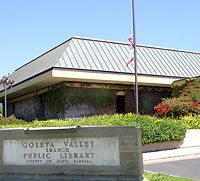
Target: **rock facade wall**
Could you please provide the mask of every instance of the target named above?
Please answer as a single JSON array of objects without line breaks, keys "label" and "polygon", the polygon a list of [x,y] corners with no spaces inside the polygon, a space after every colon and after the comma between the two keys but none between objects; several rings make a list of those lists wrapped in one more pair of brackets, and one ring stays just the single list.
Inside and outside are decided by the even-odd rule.
[{"label": "rock facade wall", "polygon": [[171,96],[172,91],[171,88],[152,87],[139,87],[139,110],[140,114],[153,114],[155,113],[154,106],[155,106],[161,102],[162,98],[172,97]]},{"label": "rock facade wall", "polygon": [[23,119],[29,121],[39,118],[37,117],[40,106],[39,97],[31,97],[26,99],[25,99],[15,102],[8,104],[8,115],[15,114],[18,118]]},{"label": "rock facade wall", "polygon": [[[19,101],[13,102],[8,105],[8,115],[14,114],[18,117],[26,120],[31,121],[35,119],[51,119],[80,118],[85,116],[100,115],[106,114],[111,115],[116,113],[117,101],[116,101],[118,92],[120,91],[124,92],[125,100],[125,113],[134,112],[134,91],[132,86],[111,85],[99,84],[91,84],[89,85],[81,83],[83,84],[67,84],[57,85],[50,88],[48,92],[38,95],[24,99]],[[171,90],[168,88],[139,87],[139,110],[141,114],[150,114],[154,113],[153,107],[160,102],[161,98],[169,96],[171,94]]]}]

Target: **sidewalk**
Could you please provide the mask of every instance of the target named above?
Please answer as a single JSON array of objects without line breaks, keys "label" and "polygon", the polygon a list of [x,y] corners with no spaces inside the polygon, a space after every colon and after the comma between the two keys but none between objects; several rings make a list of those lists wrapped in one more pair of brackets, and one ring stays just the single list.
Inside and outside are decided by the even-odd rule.
[{"label": "sidewalk", "polygon": [[195,146],[197,147],[187,147],[176,149],[160,151],[151,152],[143,153],[143,161],[145,165],[150,164],[156,163],[160,163],[172,161],[183,160],[187,159],[200,158],[200,146]]},{"label": "sidewalk", "polygon": [[189,129],[191,130],[187,130],[185,139],[184,139],[183,143],[180,148],[176,149],[166,150],[143,153],[143,160],[144,164],[160,163],[164,162],[182,160],[196,158],[200,158],[200,130],[198,129]]}]

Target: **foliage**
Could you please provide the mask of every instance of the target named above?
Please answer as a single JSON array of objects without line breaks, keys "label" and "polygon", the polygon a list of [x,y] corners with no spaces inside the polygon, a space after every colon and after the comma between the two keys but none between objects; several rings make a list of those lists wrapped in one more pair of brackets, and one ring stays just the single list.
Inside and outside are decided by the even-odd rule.
[{"label": "foliage", "polygon": [[66,97],[68,101],[69,105],[77,106],[82,104],[84,103],[88,103],[94,107],[101,107],[108,106],[113,99],[115,98],[113,92],[105,89],[83,89],[79,90],[74,90],[70,92],[67,92]]},{"label": "foliage", "polygon": [[144,174],[145,178],[149,180],[150,181],[195,181],[191,179],[178,177],[166,175],[165,174],[157,173],[145,172]]},{"label": "foliage", "polygon": [[176,117],[184,116],[192,114],[192,115],[196,115],[200,114],[200,101],[192,101],[190,97],[190,95],[186,94],[180,97],[176,98],[171,98],[163,99],[163,101],[153,108],[157,111],[157,115],[161,116],[165,116]]},{"label": "foliage", "polygon": [[157,111],[157,115],[162,116],[164,115],[165,117],[167,116],[171,116],[173,112],[173,108],[171,104],[169,103],[171,99],[163,99],[163,101],[153,108]]},{"label": "foliage", "polygon": [[57,114],[58,114],[64,110],[65,100],[63,95],[62,97],[62,89],[58,89],[56,86],[52,88],[51,87],[49,91],[44,94],[44,98],[46,101],[48,107],[51,111],[52,112],[56,113]]},{"label": "foliage", "polygon": [[[47,93],[46,91],[43,97],[45,106],[45,113],[51,116],[47,116],[47,117],[51,117],[58,118],[64,113],[72,108],[78,109],[80,106],[85,105],[89,105],[95,109],[95,111],[103,107],[108,107],[113,104],[116,100],[115,101],[116,95],[116,88],[124,89],[126,89],[130,88],[128,86],[124,86],[110,85],[111,89],[106,89],[107,86],[103,84],[93,84],[95,85],[88,83],[72,83],[66,82],[64,83],[60,83],[48,88],[48,89]],[[35,115],[41,115],[38,113],[40,113],[39,109],[37,114]]]},{"label": "foliage", "polygon": [[188,115],[190,116],[186,116],[179,118],[181,119],[176,120],[176,122],[184,126],[189,129],[200,129],[200,115],[192,116],[194,115]]},{"label": "foliage", "polygon": [[153,108],[157,111],[157,115],[162,117],[164,116],[177,117],[189,115],[196,115],[200,114],[200,80],[195,78],[191,78],[193,79],[187,79],[181,84],[179,84],[173,85],[173,98],[169,98],[163,99],[161,103],[160,103],[156,106]]},{"label": "foliage", "polygon": [[[172,97],[178,97],[184,92],[191,94],[194,100],[200,100],[200,94],[199,96],[200,86],[200,79],[198,78],[189,78],[185,80],[180,82],[181,83],[175,82],[172,84]],[[196,97],[197,96],[199,97]]]},{"label": "foliage", "polygon": [[3,113],[3,109],[4,108],[0,107],[0,115],[4,114]]},{"label": "foliage", "polygon": [[122,114],[115,114],[117,115],[109,116],[95,116],[82,119],[82,124],[87,125],[92,125],[96,126],[100,125],[105,126],[136,126],[141,128],[142,134],[142,140],[143,144],[166,141],[175,140],[181,140],[184,138],[185,134],[185,128],[177,123],[175,123],[166,119],[159,119],[155,117],[130,114],[120,115]]},{"label": "foliage", "polygon": [[6,120],[3,116],[0,116],[0,124],[1,126],[6,125],[21,125],[21,124],[25,125],[28,123],[26,121],[19,119],[18,119],[13,115],[9,116]]},{"label": "foliage", "polygon": [[140,114],[151,114],[151,115],[155,113],[154,109],[153,111],[154,106],[158,104],[160,102],[161,98],[166,98],[170,96],[171,94],[171,89],[169,88],[164,88],[152,87],[148,87],[144,86],[146,87],[141,87],[140,86],[139,91],[142,96],[140,96],[139,103],[139,110]]},{"label": "foliage", "polygon": [[[102,116],[97,116],[87,117],[77,120],[56,120],[38,121],[34,121],[30,123],[23,122],[19,122],[20,126],[19,124],[17,127],[54,127],[77,126],[134,126],[139,127],[141,128],[142,136],[142,143],[145,144],[157,142],[167,141],[174,140],[182,140],[184,139],[186,130],[185,127],[175,122],[168,119],[160,119],[155,117],[129,114],[122,115],[120,114],[110,116],[106,115]],[[13,125],[0,126],[3,127],[16,127],[16,123]]]}]

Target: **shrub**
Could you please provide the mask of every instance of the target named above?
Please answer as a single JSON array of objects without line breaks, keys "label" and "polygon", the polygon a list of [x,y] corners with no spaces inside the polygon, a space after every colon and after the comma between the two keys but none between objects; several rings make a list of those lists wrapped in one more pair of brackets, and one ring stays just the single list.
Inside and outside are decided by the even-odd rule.
[{"label": "shrub", "polygon": [[163,101],[153,108],[158,112],[156,113],[160,116],[166,116],[164,117],[168,116],[171,116],[173,112],[173,108],[171,104],[169,103],[170,99],[163,99]]},{"label": "shrub", "polygon": [[198,78],[190,78],[186,79],[182,81],[178,82],[174,82],[172,85],[172,97],[177,97],[181,96],[182,93],[188,93],[190,94],[193,101],[195,101],[200,100],[200,93],[199,95],[200,87],[200,79]]},{"label": "shrub", "polygon": [[142,136],[142,143],[145,144],[157,142],[167,141],[174,140],[182,140],[184,139],[186,130],[184,126],[177,123],[168,119],[161,119],[154,117],[142,115],[128,114],[123,115],[121,114],[117,114],[110,116],[106,115],[102,116],[98,116],[86,117],[79,120],[57,120],[39,121],[35,121],[31,123],[31,127],[55,126],[134,126],[139,127],[141,128]]},{"label": "shrub", "polygon": [[161,119],[157,119],[154,117],[155,118],[148,119],[144,119],[141,121],[137,122],[137,126],[141,128],[142,134],[142,140],[143,144],[153,143],[158,142],[168,141],[175,140],[182,140],[184,139],[186,130],[184,126],[182,126],[178,123],[173,122],[170,120],[164,119],[166,120]]},{"label": "shrub", "polygon": [[26,121],[19,119],[18,119],[13,115],[9,116],[6,120],[3,116],[0,116],[0,125],[22,125],[20,124],[24,125],[22,124],[26,125],[28,123]]},{"label": "shrub", "polygon": [[153,108],[157,111],[157,115],[162,117],[165,116],[177,117],[189,115],[196,115],[200,114],[200,82],[198,79],[194,78],[190,79],[186,79],[182,84],[179,84],[173,85],[173,96],[175,97],[171,98],[163,99],[163,101]]},{"label": "shrub", "polygon": [[164,115],[164,117],[168,116],[173,117],[177,117],[184,116],[192,114],[192,115],[196,115],[200,114],[200,101],[191,101],[189,96],[187,95],[183,95],[182,97],[176,98],[171,98],[163,99],[163,101],[153,108],[157,111],[157,115],[163,117]]},{"label": "shrub", "polygon": [[[78,126],[134,126],[139,127],[141,128],[142,136],[142,143],[145,144],[157,142],[167,141],[174,140],[183,140],[185,136],[186,128],[178,123],[169,119],[161,119],[154,117],[142,115],[128,114],[123,115],[121,114],[117,114],[110,116],[106,115],[102,116],[97,116],[87,117],[77,120],[54,120],[40,121],[26,122],[22,120],[17,120],[14,116],[6,121],[8,121],[5,126],[1,125],[3,124],[1,121],[0,127],[55,127]],[[9,123],[10,125],[7,124]]]},{"label": "shrub", "polygon": [[189,129],[200,129],[200,115],[192,116],[194,115],[188,115],[190,116],[186,116],[182,117],[178,120],[175,121],[182,125],[188,128]]}]

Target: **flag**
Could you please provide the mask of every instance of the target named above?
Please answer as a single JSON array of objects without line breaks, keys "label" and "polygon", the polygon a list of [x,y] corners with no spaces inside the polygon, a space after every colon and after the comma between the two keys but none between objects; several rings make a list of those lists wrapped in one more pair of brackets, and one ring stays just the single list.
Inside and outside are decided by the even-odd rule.
[{"label": "flag", "polygon": [[132,33],[131,33],[128,39],[130,44],[130,57],[127,63],[126,64],[127,68],[130,68],[128,67],[130,63],[134,60],[134,39]]}]

